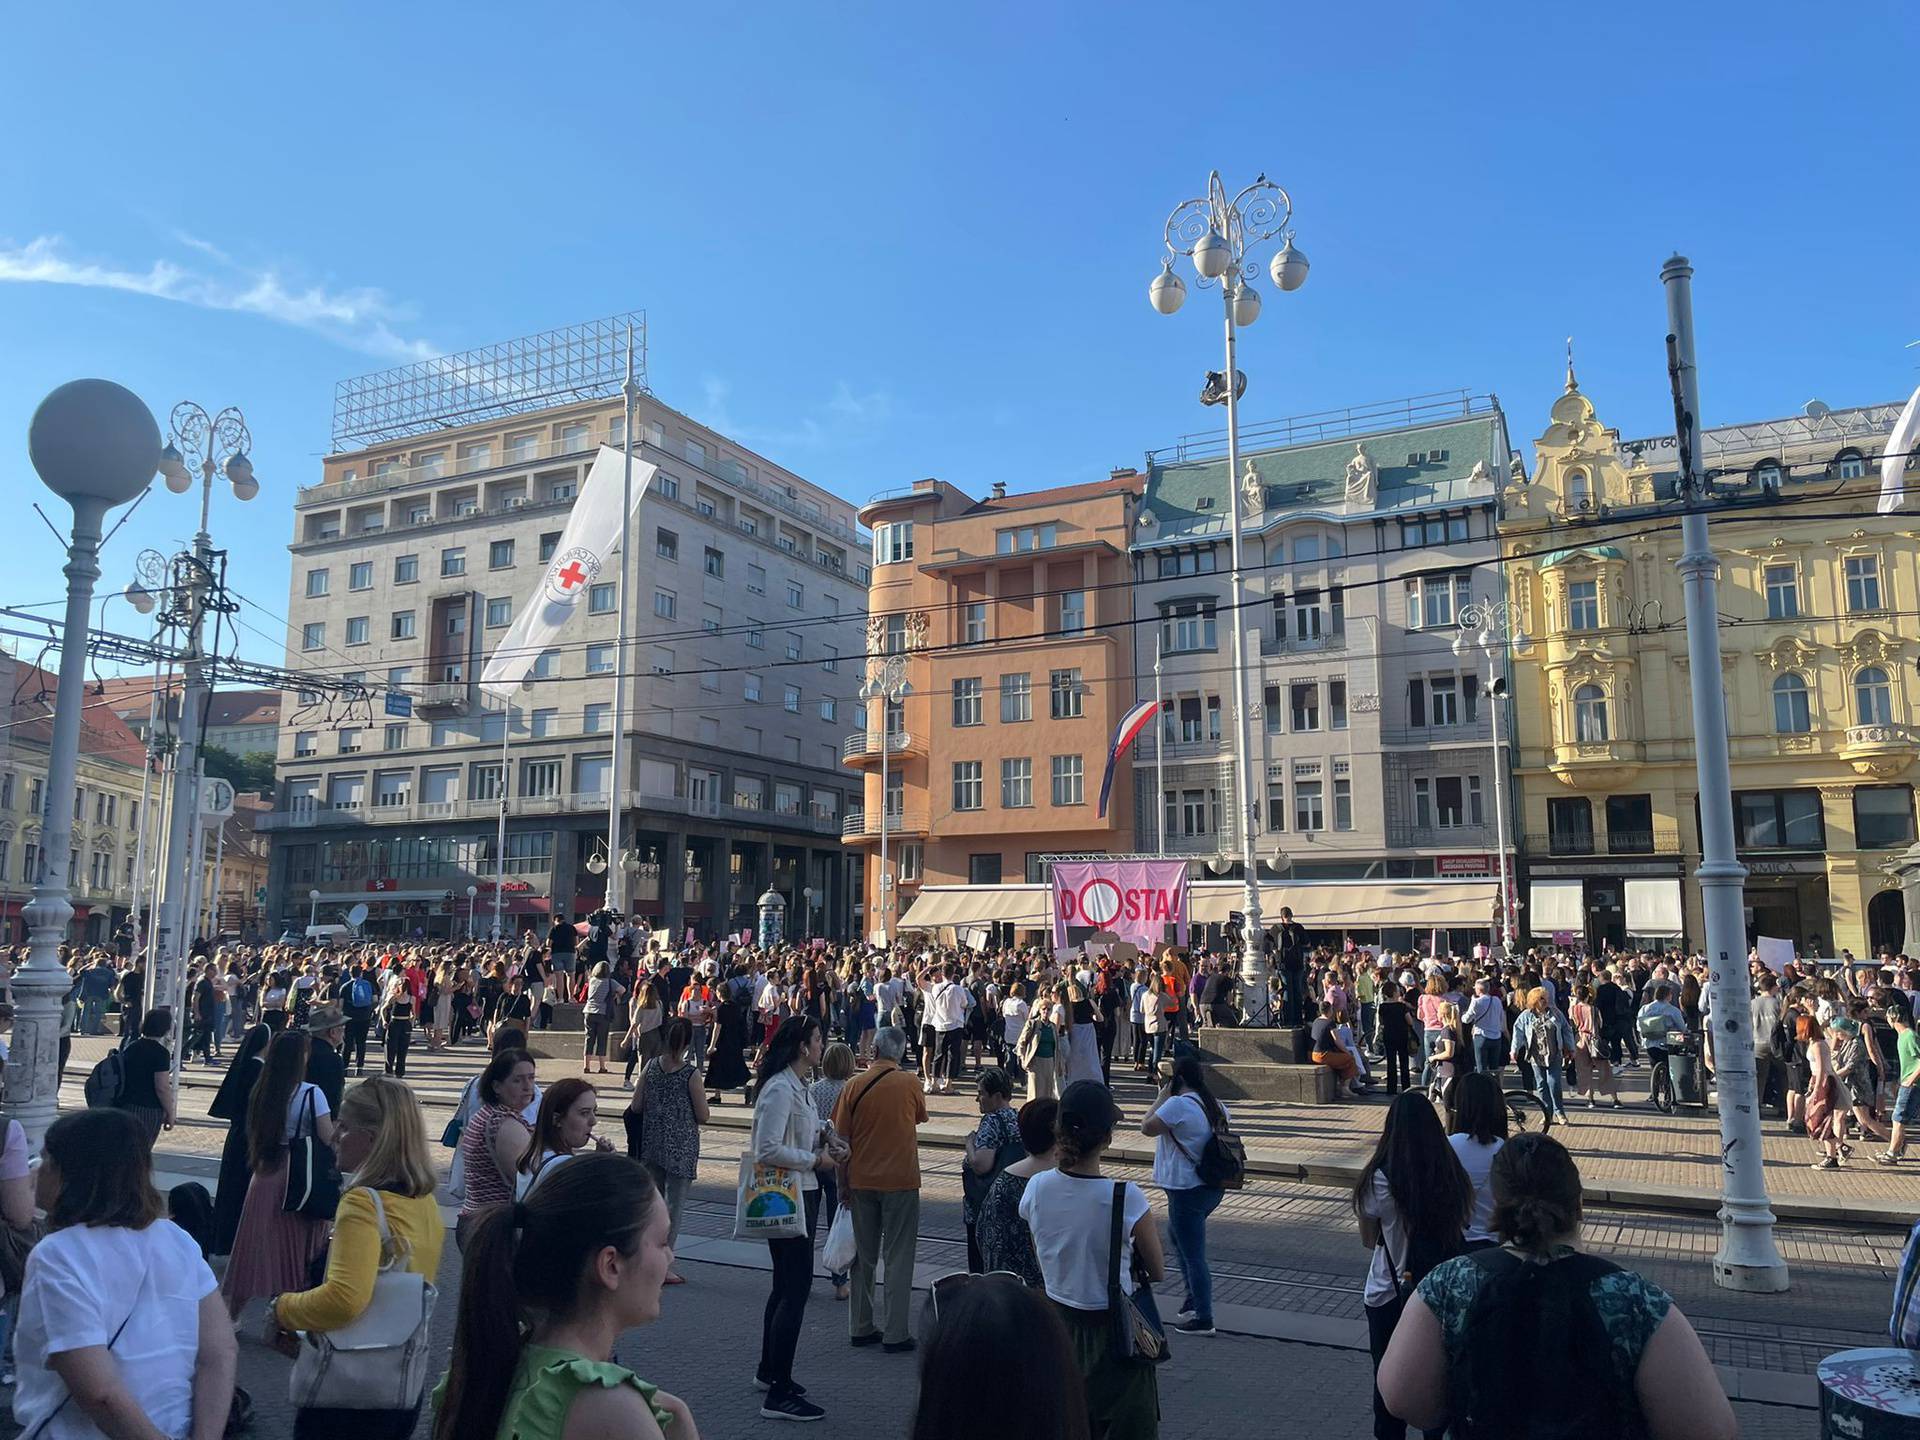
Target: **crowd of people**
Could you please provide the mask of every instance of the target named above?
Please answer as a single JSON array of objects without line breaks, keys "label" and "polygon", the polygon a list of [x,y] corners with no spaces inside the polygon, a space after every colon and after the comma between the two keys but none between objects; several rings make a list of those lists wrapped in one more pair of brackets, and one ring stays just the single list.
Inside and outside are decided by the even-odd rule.
[{"label": "crowd of people", "polygon": [[[766,1237],[770,1278],[754,1375],[768,1420],[819,1421],[828,1408],[794,1373],[821,1238],[853,1348],[919,1356],[921,1440],[962,1433],[950,1396],[1007,1345],[1023,1376],[1045,1361],[1004,1433],[1139,1440],[1159,1433],[1158,1364],[1184,1339],[1216,1332],[1207,1222],[1242,1173],[1232,1120],[1195,1048],[1208,1028],[1239,1023],[1235,962],[1181,948],[977,949],[921,944],[662,945],[612,921],[494,944],[198,945],[186,977],[183,1026],[165,1004],[144,1010],[140,964],[105,948],[73,954],[63,1034],[120,1032],[101,1104],[57,1121],[32,1181],[13,1124],[0,1155],[0,1239],[19,1231],[16,1415],[29,1433],[217,1435],[237,1411],[233,1334],[259,1303],[270,1342],[293,1357],[298,1437],[409,1435],[430,1403],[435,1436],[697,1435],[688,1406],[611,1359],[620,1333],[658,1318],[662,1288],[687,1283],[673,1259],[706,1125],[733,1093],[753,1108],[739,1191],[788,1196],[791,1212]],[[1271,1003],[1348,1095],[1382,1085],[1394,1099],[1353,1199],[1358,1233],[1372,1253],[1363,1297],[1376,1368],[1375,1433],[1505,1434],[1496,1385],[1463,1337],[1492,1332],[1546,1376],[1574,1362],[1562,1340],[1614,1355],[1599,1394],[1578,1386],[1597,1426],[1627,1417],[1654,1436],[1731,1434],[1731,1414],[1685,1317],[1657,1287],[1578,1250],[1579,1173],[1557,1140],[1509,1131],[1502,1081],[1509,1067],[1559,1122],[1572,1097],[1619,1107],[1621,1072],[1696,1051],[1702,1099],[1713,1068],[1710,990],[1700,958],[1543,952],[1438,957],[1299,944],[1282,918]],[[1777,974],[1754,959],[1751,1003],[1762,1096],[1830,1169],[1872,1133],[1883,1164],[1901,1165],[1920,1104],[1914,967]],[[391,1405],[341,1404],[312,1356],[377,1313],[391,1322],[393,1283],[432,1286],[446,1237],[436,1195],[454,1201],[462,1275],[452,1366],[431,1393],[415,1346],[391,1346]],[[914,1288],[928,1096],[958,1093],[977,1105],[961,1159],[968,1272],[935,1282],[916,1318]],[[227,1123],[217,1189],[201,1217],[190,1196],[153,1194],[150,1148],[178,1118],[172,1044],[205,1066],[225,1066],[208,1114]],[[435,1149],[406,1071],[416,1037],[431,1051],[476,1046],[476,1070]],[[1151,1186],[1108,1175],[1102,1161],[1123,1126],[1153,1143]],[[537,1060],[528,1042],[559,1022],[581,1031],[580,1064]],[[115,1323],[167,1339],[130,1360],[115,1349]],[[622,1144],[602,1134],[604,1091],[620,1091]],[[1153,1287],[1177,1271],[1183,1303],[1163,1320]],[[1142,1085],[1130,1116],[1116,1100],[1115,1069]]]}]

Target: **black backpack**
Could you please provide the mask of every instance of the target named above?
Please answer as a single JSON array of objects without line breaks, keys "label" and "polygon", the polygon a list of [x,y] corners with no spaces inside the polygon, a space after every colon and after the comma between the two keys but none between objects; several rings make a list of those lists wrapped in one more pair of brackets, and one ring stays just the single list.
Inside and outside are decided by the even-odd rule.
[{"label": "black backpack", "polygon": [[125,1073],[123,1051],[115,1046],[96,1064],[83,1083],[83,1095],[88,1108],[110,1107],[117,1104],[125,1087]]},{"label": "black backpack", "polygon": [[[1449,1394],[1455,1440],[1626,1440],[1635,1433],[1630,1383],[1616,1371],[1613,1347],[1590,1293],[1593,1283],[1620,1268],[1595,1256],[1572,1254],[1543,1265],[1522,1260],[1503,1248],[1477,1250],[1467,1258],[1482,1271],[1480,1286],[1466,1317],[1464,1342],[1449,1371]],[[1516,1386],[1514,1377],[1524,1375],[1528,1383]]]}]

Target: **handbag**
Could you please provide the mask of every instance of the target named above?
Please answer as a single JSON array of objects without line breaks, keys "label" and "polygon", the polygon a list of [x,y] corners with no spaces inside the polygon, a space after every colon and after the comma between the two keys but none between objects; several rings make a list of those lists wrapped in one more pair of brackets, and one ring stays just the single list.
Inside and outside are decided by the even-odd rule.
[{"label": "handbag", "polygon": [[8,1224],[0,1224],[0,1293],[11,1296],[18,1296],[24,1283],[24,1271],[28,1255],[35,1244],[45,1233],[45,1219],[37,1217],[26,1226],[17,1228]]},{"label": "handbag", "polygon": [[430,1324],[437,1296],[435,1287],[423,1276],[407,1268],[394,1248],[379,1191],[367,1186],[379,1228],[382,1258],[367,1307],[351,1322],[327,1333],[304,1332],[290,1379],[290,1400],[295,1407],[403,1411],[416,1407],[426,1387],[430,1357]]},{"label": "handbag", "polygon": [[282,1206],[283,1212],[303,1214],[311,1218],[331,1220],[335,1215],[340,1197],[342,1181],[333,1147],[317,1137],[314,1091],[309,1089],[301,1132],[288,1144],[286,1183]]},{"label": "handbag", "polygon": [[1126,1182],[1114,1182],[1111,1207],[1112,1217],[1108,1278],[1109,1308],[1114,1327],[1113,1335],[1116,1354],[1124,1361],[1135,1365],[1154,1366],[1166,1363],[1171,1353],[1150,1287],[1137,1281],[1135,1292],[1131,1296],[1121,1289],[1120,1279]]},{"label": "handbag", "polygon": [[778,1166],[755,1163],[749,1154],[743,1153],[740,1162],[734,1232],[735,1240],[802,1238],[806,1233],[799,1173]]}]

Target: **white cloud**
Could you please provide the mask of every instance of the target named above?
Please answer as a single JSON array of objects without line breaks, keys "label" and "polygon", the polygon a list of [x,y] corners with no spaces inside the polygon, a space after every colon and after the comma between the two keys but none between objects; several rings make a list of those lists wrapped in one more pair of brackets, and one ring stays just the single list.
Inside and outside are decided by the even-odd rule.
[{"label": "white cloud", "polygon": [[430,358],[441,350],[424,340],[403,335],[395,328],[407,319],[404,310],[377,288],[364,287],[332,291],[321,285],[288,285],[276,270],[238,270],[219,248],[181,233],[179,242],[237,271],[225,278],[194,272],[165,259],[156,260],[143,271],[73,258],[57,236],[40,236],[20,247],[0,246],[0,282],[32,283],[115,290],[211,310],[250,314],[322,335],[353,349],[384,358],[410,360]]}]

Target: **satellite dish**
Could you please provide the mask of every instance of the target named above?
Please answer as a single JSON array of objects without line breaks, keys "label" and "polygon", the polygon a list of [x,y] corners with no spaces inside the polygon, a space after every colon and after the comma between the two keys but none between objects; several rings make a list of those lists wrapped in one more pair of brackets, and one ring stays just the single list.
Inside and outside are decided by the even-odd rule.
[{"label": "satellite dish", "polygon": [[345,917],[349,926],[357,931],[369,915],[369,907],[364,903],[356,903],[347,913]]},{"label": "satellite dish", "polygon": [[1803,413],[1808,420],[1811,430],[1817,430],[1831,414],[1831,408],[1824,402],[1816,398],[1808,401],[1803,407]]}]

